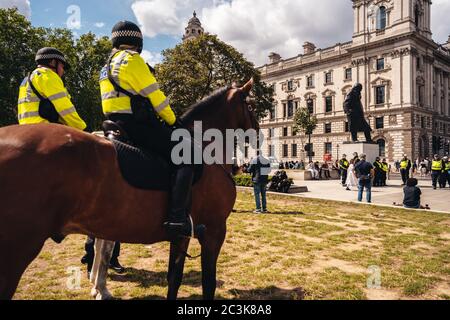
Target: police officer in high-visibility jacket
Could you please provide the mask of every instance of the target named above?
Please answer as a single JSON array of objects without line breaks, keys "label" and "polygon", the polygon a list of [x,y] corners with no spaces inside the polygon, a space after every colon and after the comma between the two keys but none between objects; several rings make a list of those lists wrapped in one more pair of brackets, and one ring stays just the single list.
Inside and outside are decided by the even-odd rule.
[{"label": "police officer in high-visibility jacket", "polygon": [[387,180],[389,172],[389,164],[388,164],[386,159],[383,159],[382,162],[382,167],[381,165],[382,171],[382,175],[381,186],[387,186]]},{"label": "police officer in high-visibility jacket", "polygon": [[[160,89],[154,74],[154,70],[148,65],[140,55],[143,48],[143,36],[139,27],[134,23],[127,21],[121,21],[115,25],[112,31],[112,37],[113,51],[106,65],[102,70],[100,77],[100,83],[103,112],[108,119],[117,123],[123,128],[134,142],[145,149],[159,153],[171,164],[173,164],[171,157],[172,149],[178,143],[170,141],[174,130],[183,126],[172,110],[168,99]],[[191,237],[195,232],[199,236],[206,228],[202,225],[194,227],[188,211],[194,174],[193,164],[184,164],[179,166],[173,166],[176,172],[172,184],[170,207],[168,219],[164,226],[171,237]]]},{"label": "police officer in high-visibility jacket", "polygon": [[443,159],[443,169],[441,173],[440,182],[440,187],[442,188],[446,188],[448,182],[450,188],[450,163],[447,155]]},{"label": "police officer in high-visibility jacket", "polygon": [[62,78],[69,66],[63,53],[55,48],[46,47],[39,50],[36,55],[35,60],[37,64],[37,68],[24,79],[20,87],[18,102],[18,120],[21,125],[27,124],[56,123],[63,124],[81,130],[85,130],[87,126],[85,122],[80,118],[68,92],[64,85]]},{"label": "police officer in high-visibility jacket", "polygon": [[406,185],[408,178],[409,180],[410,171],[412,166],[411,162],[408,158],[406,154],[405,154],[401,162],[400,163],[400,171],[402,179],[403,184],[401,185]]},{"label": "police officer in high-visibility jacket", "polygon": [[347,177],[348,175],[348,171],[350,164],[348,160],[347,159],[347,155],[344,154],[342,158],[339,162],[339,168],[341,176],[341,182],[343,186],[346,186]]},{"label": "police officer in high-visibility jacket", "polygon": [[432,185],[434,190],[438,189],[437,188],[437,185],[442,173],[442,171],[444,168],[443,162],[437,154],[435,154],[432,163],[431,173],[432,181]]}]

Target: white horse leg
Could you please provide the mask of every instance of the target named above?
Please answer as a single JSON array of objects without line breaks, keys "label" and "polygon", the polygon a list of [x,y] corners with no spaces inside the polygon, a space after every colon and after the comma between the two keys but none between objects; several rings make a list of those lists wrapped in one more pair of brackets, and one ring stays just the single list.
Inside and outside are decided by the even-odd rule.
[{"label": "white horse leg", "polygon": [[91,295],[97,300],[109,300],[113,298],[113,297],[107,288],[106,281],[110,260],[114,249],[115,242],[98,239],[96,239],[95,248],[95,256],[90,280],[94,287],[91,292]]}]

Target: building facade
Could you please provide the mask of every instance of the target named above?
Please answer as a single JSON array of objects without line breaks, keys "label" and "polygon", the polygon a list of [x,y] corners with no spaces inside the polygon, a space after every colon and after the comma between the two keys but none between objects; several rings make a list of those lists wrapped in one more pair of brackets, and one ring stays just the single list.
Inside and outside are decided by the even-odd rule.
[{"label": "building facade", "polygon": [[204,29],[200,21],[197,17],[197,15],[195,11],[194,10],[193,16],[189,21],[187,27],[185,28],[185,32],[182,39],[184,42],[198,37],[203,34],[204,34]]},{"label": "building facade", "polygon": [[284,60],[276,53],[270,53],[269,63],[259,68],[264,81],[275,88],[275,105],[273,111],[261,124],[265,138],[263,153],[284,161],[308,160],[305,148],[309,138],[302,135],[294,135],[292,131],[294,114],[298,108],[308,108],[319,120],[318,126],[313,135],[311,147],[315,154],[314,161],[322,161],[327,153],[335,160],[342,156],[339,150],[343,143],[351,140],[343,105],[345,97],[354,84],[358,82],[363,85],[362,100],[366,116],[373,130],[373,139],[380,145],[380,155],[392,162],[406,154],[412,159],[429,156],[435,153],[447,153],[450,135],[450,36],[447,43],[440,45],[433,41],[430,20],[431,0],[352,0],[354,13],[354,29],[352,41],[319,50],[313,43],[305,42],[303,54]]}]

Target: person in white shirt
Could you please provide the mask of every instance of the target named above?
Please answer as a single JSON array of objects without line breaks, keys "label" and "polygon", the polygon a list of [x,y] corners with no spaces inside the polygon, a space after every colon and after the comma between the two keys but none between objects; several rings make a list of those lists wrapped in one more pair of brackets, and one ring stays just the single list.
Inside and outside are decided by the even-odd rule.
[{"label": "person in white shirt", "polygon": [[355,161],[353,158],[350,162],[350,166],[349,166],[347,178],[346,183],[347,189],[345,190],[352,191],[352,188],[356,187],[357,189],[358,185],[358,181],[356,176],[355,167]]}]

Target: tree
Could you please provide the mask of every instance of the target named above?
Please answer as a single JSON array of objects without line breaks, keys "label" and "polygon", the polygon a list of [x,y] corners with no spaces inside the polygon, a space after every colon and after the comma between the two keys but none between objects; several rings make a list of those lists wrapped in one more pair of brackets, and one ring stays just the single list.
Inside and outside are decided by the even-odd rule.
[{"label": "tree", "polygon": [[[311,114],[309,108],[299,108],[295,114],[294,119],[293,134],[296,135],[299,133],[303,133],[303,134],[308,136],[308,148],[312,147],[311,146],[311,136],[317,127],[318,122],[317,117]],[[314,150],[309,149],[307,154],[309,155],[310,161],[312,161],[312,151]]]},{"label": "tree", "polygon": [[317,116],[312,115],[308,109],[309,108],[299,108],[295,114],[294,119],[294,124],[293,131],[294,135],[297,135],[298,133],[302,133],[306,135],[311,135],[317,127],[318,121],[316,117]]},{"label": "tree", "polygon": [[32,69],[34,65],[34,56],[36,51],[41,45],[41,40],[36,29],[32,27],[29,21],[15,9],[0,9],[0,30],[4,30],[0,34],[0,126],[17,123],[17,110],[16,112],[18,92],[20,84],[25,77]]},{"label": "tree", "polygon": [[206,97],[217,89],[229,85],[235,82],[242,84],[253,77],[255,82],[253,93],[256,100],[256,113],[259,118],[264,118],[273,107],[273,89],[261,81],[261,76],[252,63],[248,62],[237,50],[221,41],[215,35],[204,34],[195,39],[179,44],[174,48],[163,51],[163,62],[156,66],[156,74],[163,90],[171,100],[171,105],[178,114],[182,114],[184,110],[196,102]]}]

